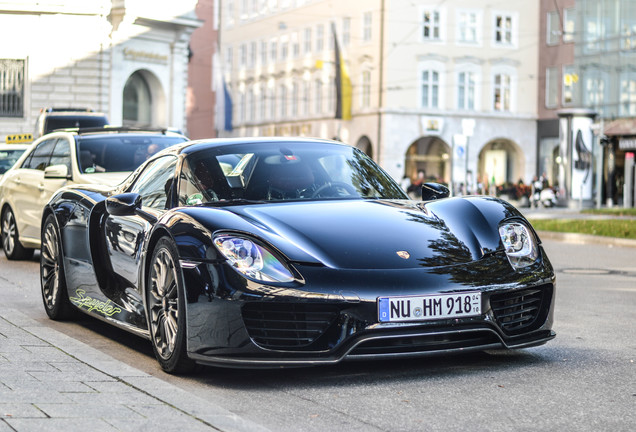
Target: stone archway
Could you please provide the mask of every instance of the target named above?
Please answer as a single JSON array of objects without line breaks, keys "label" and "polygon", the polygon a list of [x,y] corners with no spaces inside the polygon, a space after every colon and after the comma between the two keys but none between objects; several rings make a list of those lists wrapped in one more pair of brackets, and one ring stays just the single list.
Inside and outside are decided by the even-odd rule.
[{"label": "stone archway", "polygon": [[123,90],[122,123],[124,126],[155,127],[159,126],[163,127],[167,125],[166,104],[166,99],[164,90],[158,78],[151,72],[144,69],[140,69],[131,74],[127,80]]},{"label": "stone archway", "polygon": [[356,144],[356,148],[357,148],[362,151],[368,156],[373,159],[373,148],[370,140],[366,135],[361,137],[360,137]]},{"label": "stone archway", "polygon": [[410,145],[405,156],[405,175],[409,177],[412,181],[416,179],[418,172],[424,171],[426,181],[434,181],[447,184],[451,183],[451,148],[445,141],[438,137],[432,136],[420,138]]},{"label": "stone archway", "polygon": [[518,144],[511,140],[502,138],[497,138],[487,143],[480,151],[478,161],[478,181],[485,185],[487,184],[492,185],[494,177],[494,185],[501,186],[507,184],[516,184],[524,178],[525,156]]}]

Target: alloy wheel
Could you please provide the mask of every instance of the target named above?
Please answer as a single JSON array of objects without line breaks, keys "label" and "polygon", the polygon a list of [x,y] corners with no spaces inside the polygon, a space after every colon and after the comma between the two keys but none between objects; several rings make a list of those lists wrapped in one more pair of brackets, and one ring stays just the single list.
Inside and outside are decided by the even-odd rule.
[{"label": "alloy wheel", "polygon": [[55,305],[60,287],[60,270],[59,239],[54,224],[47,224],[44,231],[44,236],[41,248],[41,266],[42,292],[45,304],[48,309],[52,309]]},{"label": "alloy wheel", "polygon": [[157,252],[151,270],[151,285],[148,300],[151,336],[158,354],[164,359],[169,359],[174,353],[177,341],[178,331],[179,305],[177,275],[174,260],[167,249],[163,248]]}]

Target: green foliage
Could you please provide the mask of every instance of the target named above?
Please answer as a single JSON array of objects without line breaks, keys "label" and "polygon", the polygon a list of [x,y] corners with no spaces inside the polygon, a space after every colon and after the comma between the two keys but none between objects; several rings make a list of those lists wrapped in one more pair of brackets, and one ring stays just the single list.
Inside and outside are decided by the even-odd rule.
[{"label": "green foliage", "polygon": [[636,239],[636,220],[632,219],[604,219],[600,220],[592,219],[529,219],[536,231],[543,231],[564,232],[586,234],[621,238]]}]

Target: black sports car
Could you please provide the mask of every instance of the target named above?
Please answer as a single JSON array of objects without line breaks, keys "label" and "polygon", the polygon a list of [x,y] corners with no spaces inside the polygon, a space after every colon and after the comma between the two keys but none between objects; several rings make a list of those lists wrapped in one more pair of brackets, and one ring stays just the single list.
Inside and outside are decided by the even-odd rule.
[{"label": "black sports car", "polygon": [[411,201],[397,183],[367,156],[351,146],[324,140],[295,138],[247,139],[193,141],[168,148],[140,166],[124,183],[114,189],[89,185],[59,189],[42,213],[41,286],[46,313],[53,319],[68,319],[77,309],[150,339],[161,367],[168,372],[184,372],[196,363],[245,367],[317,365],[352,359],[405,357],[465,350],[532,347],[551,340],[556,276],[533,228],[510,203],[489,197],[448,198],[448,189],[438,184],[424,184],[421,201]]}]

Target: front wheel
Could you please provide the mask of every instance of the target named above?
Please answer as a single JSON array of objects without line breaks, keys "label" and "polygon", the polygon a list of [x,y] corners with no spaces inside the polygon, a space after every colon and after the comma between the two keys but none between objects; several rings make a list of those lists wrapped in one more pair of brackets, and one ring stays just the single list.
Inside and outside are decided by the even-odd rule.
[{"label": "front wheel", "polygon": [[8,260],[20,260],[32,258],[34,250],[32,249],[23,247],[19,240],[19,235],[17,225],[14,214],[9,207],[2,215],[2,247]]},{"label": "front wheel", "polygon": [[150,263],[149,275],[146,292],[148,315],[149,330],[155,356],[164,371],[177,374],[189,372],[194,368],[195,363],[187,357],[186,346],[186,323],[184,297],[184,290],[182,284],[182,276],[176,248],[170,239],[162,238],[157,243],[154,249]]},{"label": "front wheel", "polygon": [[53,215],[49,215],[46,219],[42,231],[42,239],[40,263],[40,273],[42,297],[46,313],[52,320],[64,320],[72,318],[75,314],[75,310],[69,300],[65,278],[63,264],[63,258],[61,253],[60,236]]}]

